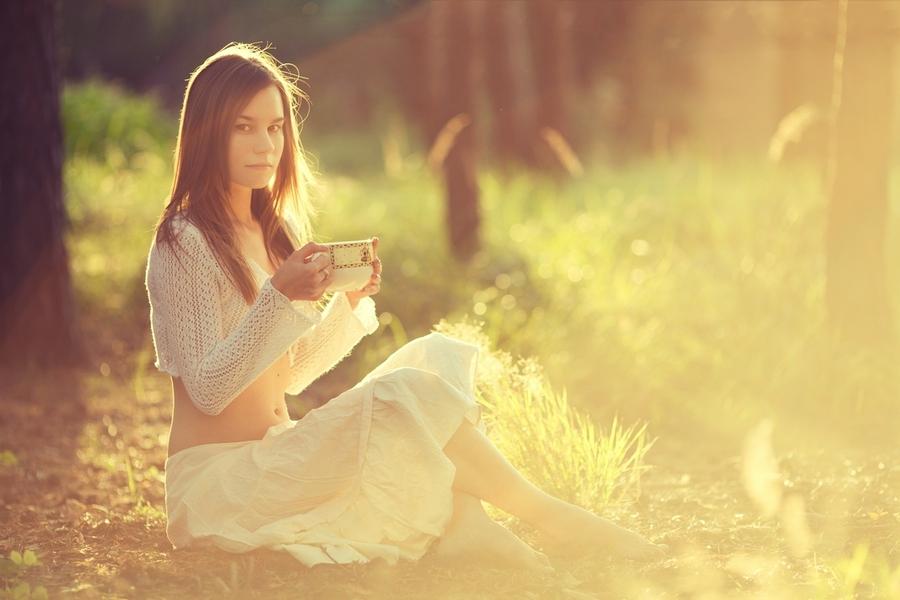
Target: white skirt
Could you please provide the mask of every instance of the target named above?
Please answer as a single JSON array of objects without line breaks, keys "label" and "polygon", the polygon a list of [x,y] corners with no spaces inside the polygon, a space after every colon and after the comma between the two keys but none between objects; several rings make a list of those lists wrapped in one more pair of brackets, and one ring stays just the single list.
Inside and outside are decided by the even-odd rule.
[{"label": "white skirt", "polygon": [[452,514],[452,486],[456,468],[442,450],[464,418],[484,432],[484,425],[474,393],[478,346],[434,332],[406,343],[352,388],[298,419],[271,426],[261,440],[204,444],[184,449],[167,459],[165,469],[167,536],[175,548],[206,543],[231,552],[244,552],[262,547],[287,551],[303,564],[368,562],[379,557],[394,565],[399,559],[418,560],[443,533]]}]

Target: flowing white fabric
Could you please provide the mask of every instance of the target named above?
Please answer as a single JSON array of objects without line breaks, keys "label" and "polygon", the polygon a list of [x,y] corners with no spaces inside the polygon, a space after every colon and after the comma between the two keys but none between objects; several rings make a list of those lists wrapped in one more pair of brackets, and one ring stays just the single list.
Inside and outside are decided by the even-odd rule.
[{"label": "flowing white fabric", "polygon": [[484,432],[480,406],[475,400],[474,385],[478,346],[434,332],[403,345],[352,388],[299,419],[272,426],[262,440],[198,445],[178,452],[166,461],[166,489],[167,535],[175,548],[206,542],[227,551],[243,552],[262,547],[287,551],[303,564],[366,562],[380,557],[392,565],[400,559],[418,560],[444,531],[452,513],[452,486],[456,468],[441,450],[465,418]]}]

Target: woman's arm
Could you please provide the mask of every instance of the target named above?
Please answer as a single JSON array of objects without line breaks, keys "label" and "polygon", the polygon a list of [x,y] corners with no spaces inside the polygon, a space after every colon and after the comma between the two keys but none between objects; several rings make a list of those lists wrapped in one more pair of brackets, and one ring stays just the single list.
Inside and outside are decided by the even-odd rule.
[{"label": "woman's arm", "polygon": [[332,297],[322,314],[322,321],[292,344],[289,351],[290,365],[289,381],[286,391],[290,394],[298,394],[319,377],[334,368],[359,342],[364,336],[373,333],[378,327],[374,300],[369,297],[357,298],[355,307],[351,306],[351,301],[346,292],[338,292]]},{"label": "woman's arm", "polygon": [[219,267],[201,232],[188,223],[179,238],[179,252],[165,244],[153,244],[147,267],[146,281],[151,307],[151,326],[158,357],[156,366],[182,379],[194,405],[205,414],[215,415],[220,413],[269,366],[284,354],[295,340],[315,325],[316,320],[293,307],[290,300],[274,287],[270,278],[263,283],[255,301],[231,332],[223,331],[223,310],[220,292]]}]

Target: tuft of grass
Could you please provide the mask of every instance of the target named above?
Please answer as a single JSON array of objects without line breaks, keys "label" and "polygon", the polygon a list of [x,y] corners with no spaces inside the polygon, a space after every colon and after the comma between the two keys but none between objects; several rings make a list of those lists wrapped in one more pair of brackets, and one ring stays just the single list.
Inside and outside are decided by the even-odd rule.
[{"label": "tuft of grass", "polygon": [[485,407],[490,436],[502,453],[533,482],[546,491],[576,504],[597,510],[638,496],[640,476],[648,467],[644,463],[645,455],[654,442],[647,437],[646,424],[625,427],[615,417],[607,430],[598,429],[590,417],[569,404],[566,391],[556,392],[533,358],[514,360],[508,352],[493,348],[490,339],[477,324],[466,321],[454,323],[443,320],[434,329],[439,332],[474,343],[480,347],[476,384],[478,400]]},{"label": "tuft of grass", "polygon": [[895,557],[893,561],[886,554],[872,552],[867,544],[856,544],[848,555],[828,561],[823,565],[822,572],[817,572],[812,579],[815,586],[816,598],[821,599],[856,598],[860,597],[893,600],[900,598],[900,566]]}]

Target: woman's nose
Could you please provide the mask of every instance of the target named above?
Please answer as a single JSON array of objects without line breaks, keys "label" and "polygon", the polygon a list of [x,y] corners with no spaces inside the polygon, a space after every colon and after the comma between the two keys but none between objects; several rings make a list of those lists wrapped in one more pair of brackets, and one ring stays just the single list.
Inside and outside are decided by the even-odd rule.
[{"label": "woman's nose", "polygon": [[256,152],[267,152],[272,150],[276,147],[271,137],[268,133],[264,133],[261,138],[261,139],[257,141],[256,148]]}]

